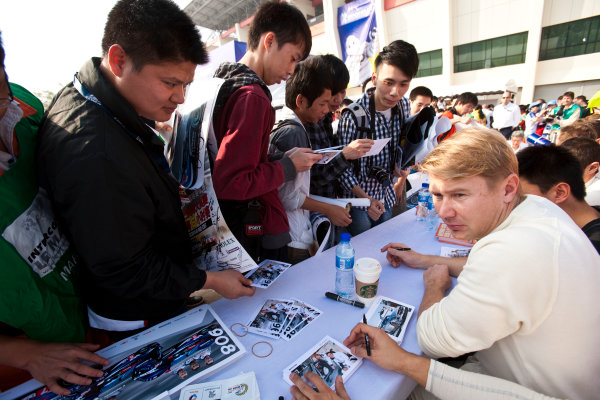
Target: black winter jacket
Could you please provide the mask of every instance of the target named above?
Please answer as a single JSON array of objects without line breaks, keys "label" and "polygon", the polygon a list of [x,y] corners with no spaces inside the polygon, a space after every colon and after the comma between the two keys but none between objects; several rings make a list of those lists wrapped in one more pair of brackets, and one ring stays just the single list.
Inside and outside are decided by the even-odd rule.
[{"label": "black winter jacket", "polygon": [[[83,268],[80,286],[82,296],[93,311],[103,317],[122,320],[161,320],[172,316],[182,310],[186,296],[205,285],[206,273],[191,265],[191,246],[181,209],[177,182],[158,165],[145,149],[101,107],[83,97],[71,83],[59,92],[49,110],[40,132],[37,157],[40,182],[48,191],[60,221],[82,259]],[[162,154],[163,144],[132,107],[103,76],[100,67],[100,59],[93,58],[84,65],[78,75],[80,82],[133,133],[143,140],[148,151]]]}]

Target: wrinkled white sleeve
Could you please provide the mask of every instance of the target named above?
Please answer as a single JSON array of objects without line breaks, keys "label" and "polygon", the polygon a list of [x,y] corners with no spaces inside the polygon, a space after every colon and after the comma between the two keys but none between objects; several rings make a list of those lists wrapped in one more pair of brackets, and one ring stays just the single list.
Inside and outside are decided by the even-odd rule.
[{"label": "wrinkled white sleeve", "polygon": [[556,400],[556,398],[547,396],[510,381],[478,373],[466,371],[454,368],[434,360],[431,360],[425,389],[433,394],[442,400],[458,399],[465,400],[478,400],[482,399],[491,400]]}]

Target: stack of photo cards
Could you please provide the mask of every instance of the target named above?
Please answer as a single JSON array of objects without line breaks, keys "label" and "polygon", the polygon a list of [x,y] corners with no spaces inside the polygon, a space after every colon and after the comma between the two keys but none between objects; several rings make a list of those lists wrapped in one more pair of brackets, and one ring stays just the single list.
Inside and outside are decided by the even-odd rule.
[{"label": "stack of photo cards", "polygon": [[351,376],[362,363],[362,359],[353,355],[349,349],[336,340],[328,336],[326,336],[289,366],[283,370],[283,379],[292,386],[293,384],[289,377],[292,372],[302,377],[308,372],[313,372],[320,376],[329,387],[334,388],[335,379],[338,375],[342,375],[344,382]]},{"label": "stack of photo cards", "polygon": [[368,325],[374,326],[382,329],[393,339],[400,344],[405,334],[408,323],[414,311],[415,307],[383,296],[378,296],[369,309],[366,315]]},{"label": "stack of photo cards", "polygon": [[282,338],[287,341],[291,340],[295,336],[321,315],[321,311],[310,305],[298,299],[267,299],[254,315],[250,323],[247,324],[249,332],[265,336],[276,339]]},{"label": "stack of photo cards", "polygon": [[284,272],[291,266],[291,264],[273,260],[266,259],[259,264],[258,267],[252,270],[245,275],[247,278],[253,281],[252,286],[266,289]]}]

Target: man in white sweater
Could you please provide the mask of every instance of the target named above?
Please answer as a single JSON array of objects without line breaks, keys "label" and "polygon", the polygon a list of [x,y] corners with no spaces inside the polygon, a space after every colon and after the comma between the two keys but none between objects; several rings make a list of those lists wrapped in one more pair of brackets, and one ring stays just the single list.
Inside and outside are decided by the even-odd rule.
[{"label": "man in white sweater", "polygon": [[459,274],[457,286],[446,296],[451,280],[448,265],[435,265],[424,272],[425,293],[420,307],[417,328],[419,343],[425,354],[434,357],[454,357],[471,352],[477,352],[469,361],[477,371],[519,383],[529,388],[557,397],[573,399],[594,398],[600,390],[600,381],[596,378],[600,373],[600,336],[596,331],[600,323],[600,257],[579,227],[557,206],[543,199],[523,196],[520,191],[516,157],[504,139],[497,133],[478,130],[466,130],[437,146],[420,166],[430,176],[430,189],[438,213],[458,239],[478,240]]}]

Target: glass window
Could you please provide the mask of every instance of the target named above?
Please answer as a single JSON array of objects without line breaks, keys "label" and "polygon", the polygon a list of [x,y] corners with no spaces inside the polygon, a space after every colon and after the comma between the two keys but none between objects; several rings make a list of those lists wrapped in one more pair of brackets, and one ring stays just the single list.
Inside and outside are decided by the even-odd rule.
[{"label": "glass window", "polygon": [[600,16],[593,17],[556,25],[549,26],[542,29],[542,37],[540,46],[539,61],[593,53],[600,51]]},{"label": "glass window", "polygon": [[[420,77],[436,75],[442,74],[442,49],[432,51],[418,54],[419,58],[419,68],[416,77]],[[456,58],[456,51],[455,56]]]},{"label": "glass window", "polygon": [[516,34],[475,42],[454,47],[454,71],[459,72],[522,63],[525,61],[525,57],[528,32],[523,32]]}]

